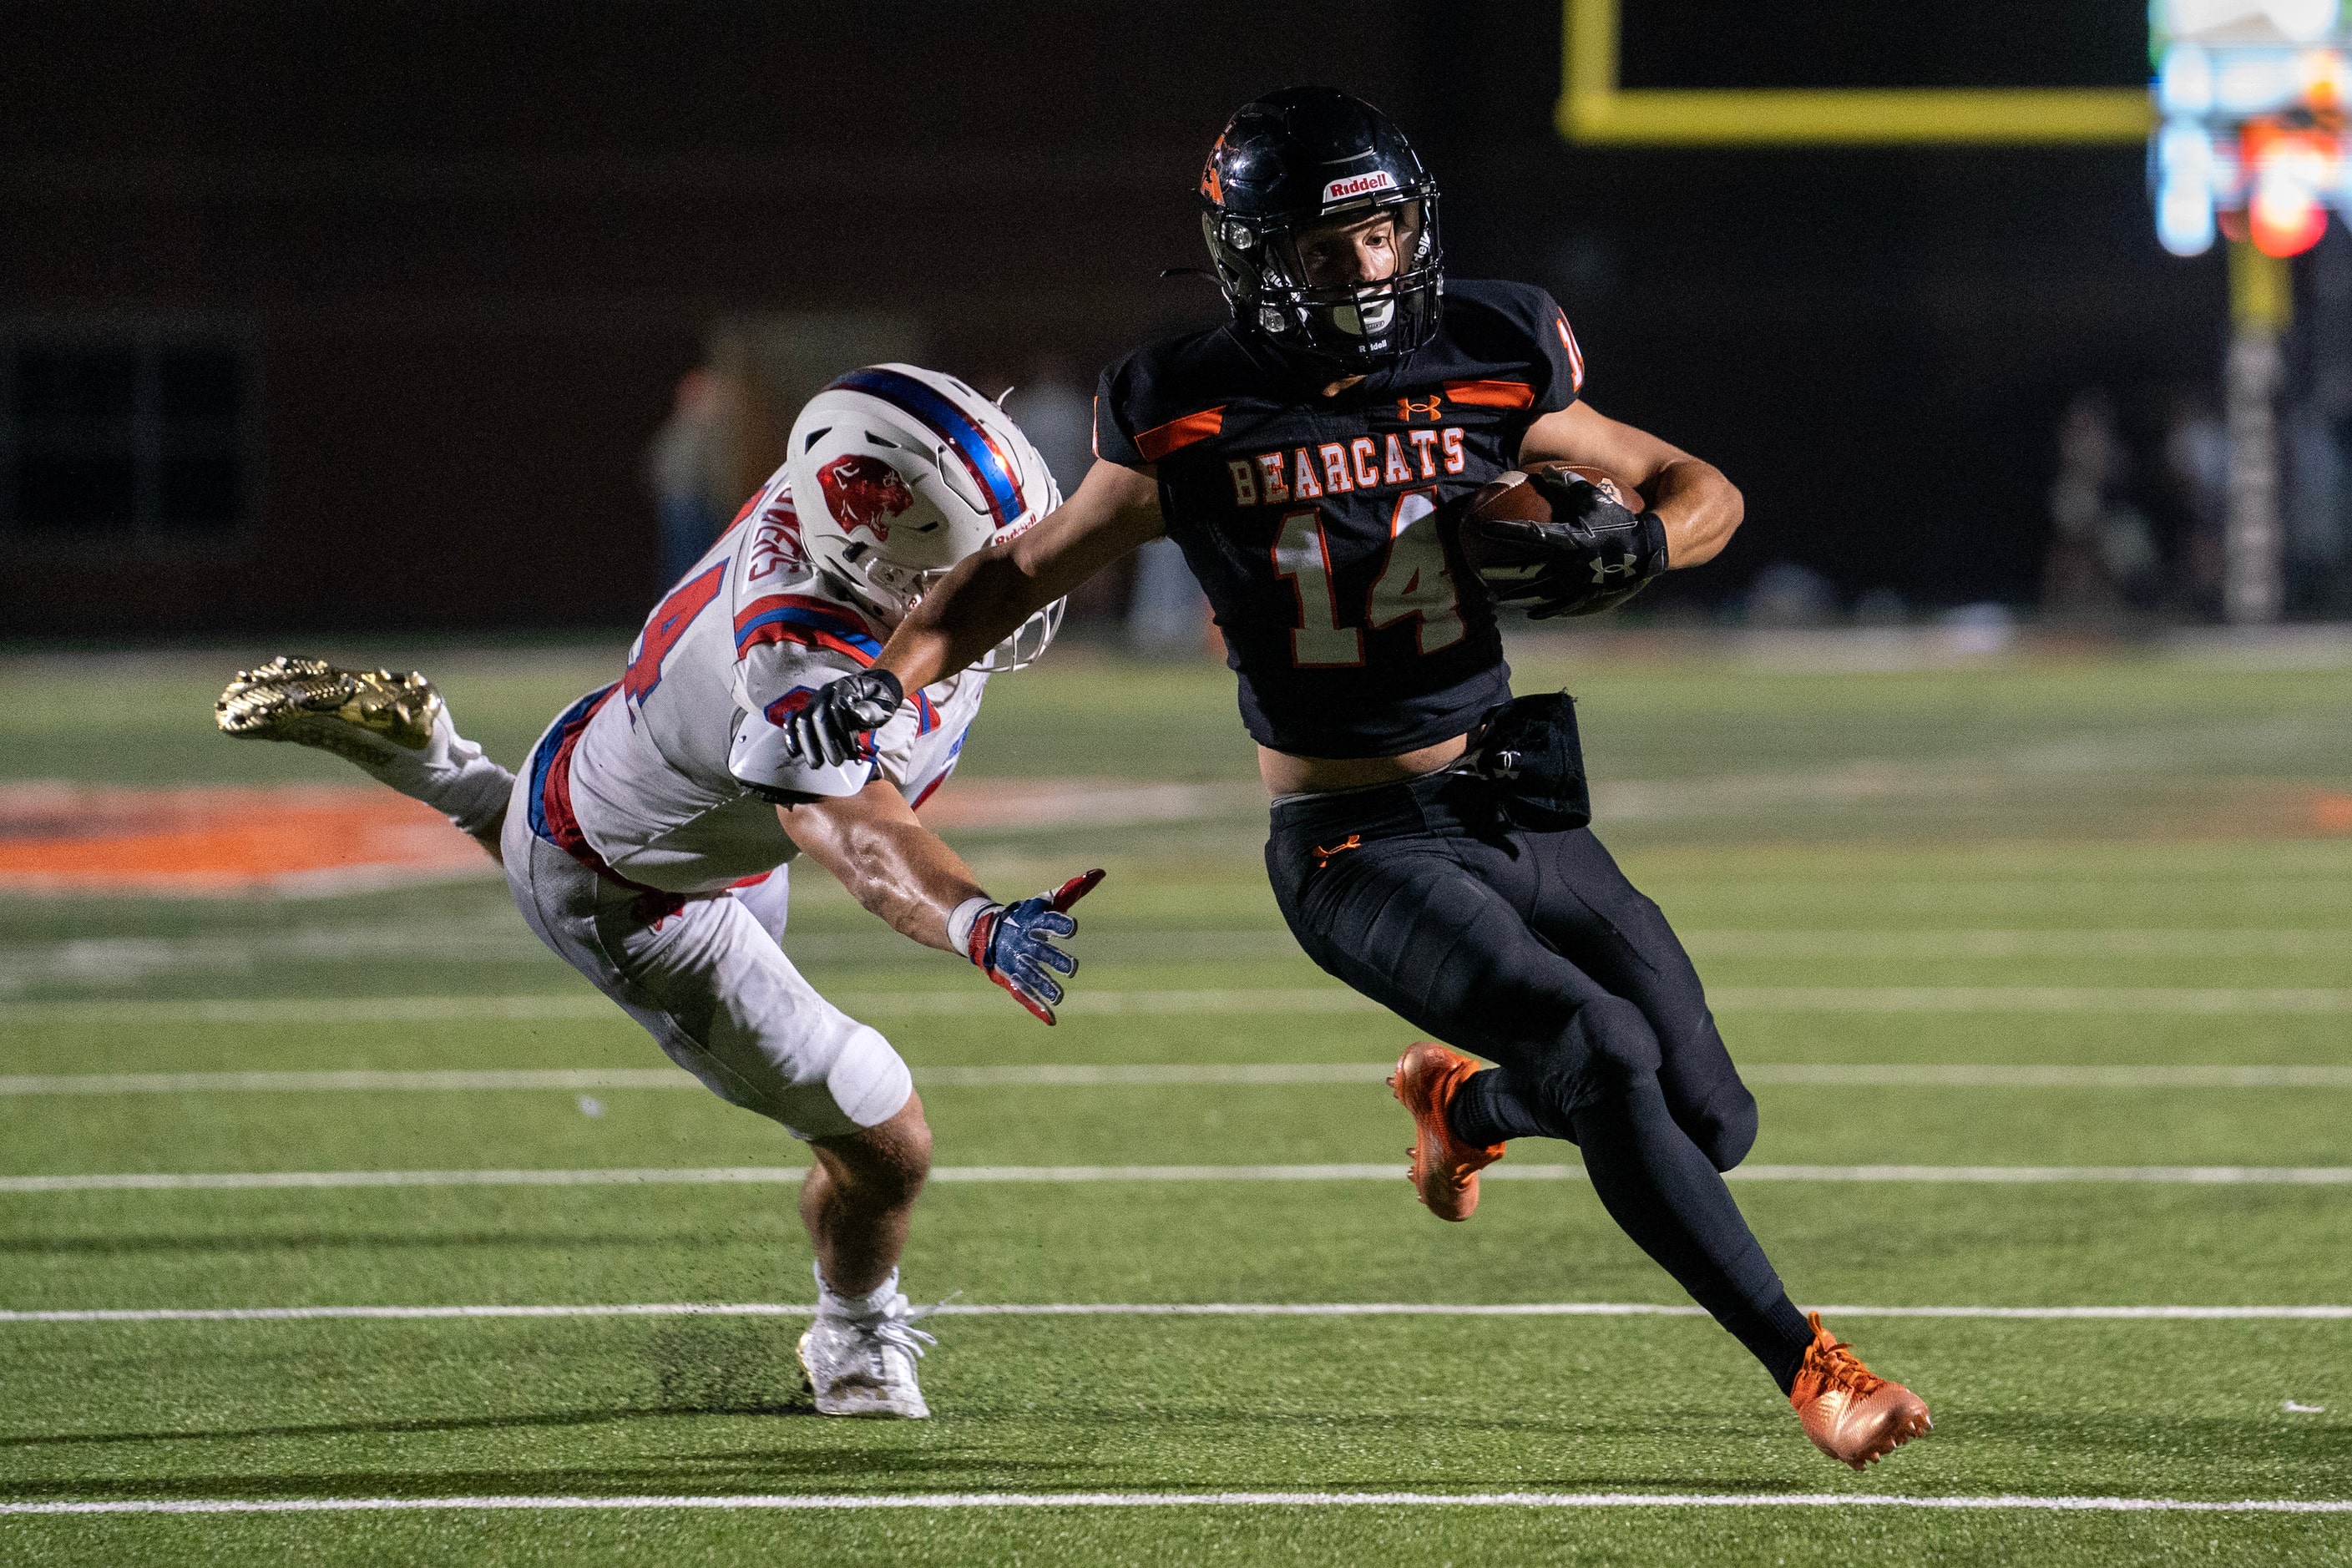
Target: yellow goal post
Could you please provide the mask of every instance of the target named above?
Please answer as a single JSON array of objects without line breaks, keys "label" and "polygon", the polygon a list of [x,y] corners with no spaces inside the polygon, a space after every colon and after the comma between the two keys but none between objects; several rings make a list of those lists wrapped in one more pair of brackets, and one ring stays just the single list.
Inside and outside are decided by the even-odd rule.
[{"label": "yellow goal post", "polygon": [[1627,145],[2118,144],[2146,142],[2157,122],[2150,94],[2144,89],[1623,89],[1619,84],[1619,0],[1563,0],[1563,87],[1555,110],[1558,130],[1568,141]]}]

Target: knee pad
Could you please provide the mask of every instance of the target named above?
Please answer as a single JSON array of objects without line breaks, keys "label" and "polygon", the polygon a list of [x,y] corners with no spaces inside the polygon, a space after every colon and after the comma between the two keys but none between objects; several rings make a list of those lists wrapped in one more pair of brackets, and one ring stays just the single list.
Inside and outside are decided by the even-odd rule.
[{"label": "knee pad", "polygon": [[1607,1088],[1617,1089],[1657,1075],[1664,1060],[1661,1047],[1648,1020],[1635,1005],[1623,999],[1609,995],[1580,1007],[1570,1027],[1571,1038],[1579,1038],[1582,1050],[1573,1053],[1581,1058],[1585,1074]]},{"label": "knee pad", "polygon": [[1646,1017],[1632,1002],[1606,995],[1580,1006],[1566,1032],[1551,1069],[1543,1076],[1547,1100],[1565,1116],[1601,1100],[1619,1097],[1646,1082],[1654,1086],[1663,1058],[1658,1040]]},{"label": "knee pad", "polygon": [[1759,1126],[1759,1110],[1752,1094],[1736,1080],[1717,1091],[1700,1109],[1695,1124],[1684,1128],[1718,1172],[1729,1172],[1744,1159],[1755,1144]]}]

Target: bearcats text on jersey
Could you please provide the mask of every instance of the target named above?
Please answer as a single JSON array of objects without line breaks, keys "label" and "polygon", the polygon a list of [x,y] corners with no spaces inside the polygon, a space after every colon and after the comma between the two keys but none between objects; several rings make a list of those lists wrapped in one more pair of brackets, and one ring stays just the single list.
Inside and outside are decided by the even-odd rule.
[{"label": "bearcats text on jersey", "polygon": [[1493,597],[1462,563],[1452,505],[1513,465],[1528,426],[1575,401],[1582,383],[1582,360],[1561,310],[1542,289],[1507,282],[1449,280],[1440,328],[1428,342],[1333,396],[1320,395],[1332,372],[1297,364],[1228,324],[1140,348],[1103,373],[1096,405],[1097,455],[1133,468],[1155,467],[1167,528],[1207,594],[1238,678],[1242,717],[1259,742],[1300,756],[1343,757],[1396,754],[1465,732],[1486,709],[1509,696]]}]

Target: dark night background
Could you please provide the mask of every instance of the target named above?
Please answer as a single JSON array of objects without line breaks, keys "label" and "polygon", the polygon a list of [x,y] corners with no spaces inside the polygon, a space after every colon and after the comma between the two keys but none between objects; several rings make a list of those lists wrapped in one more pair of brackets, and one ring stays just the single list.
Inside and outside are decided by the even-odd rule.
[{"label": "dark night background", "polygon": [[[656,592],[642,452],[715,319],[743,311],[882,311],[919,320],[933,363],[975,379],[1065,353],[1086,375],[1136,340],[1223,310],[1208,284],[1156,274],[1201,261],[1192,192],[1202,153],[1236,102],[1297,79],[1354,89],[1398,117],[1440,177],[1450,272],[1538,280],[1561,299],[1586,347],[1594,404],[1716,460],[1748,491],[1750,521],[1724,558],[1673,584],[1686,607],[1727,602],[1769,562],[1802,562],[1853,595],[1885,585],[1916,606],[2035,597],[2058,412],[2084,386],[2112,388],[2130,425],[2178,391],[2214,385],[2227,318],[2221,258],[2173,259],[2153,239],[2139,149],[1671,151],[1582,148],[1559,139],[1559,11],[1541,4],[871,6],[312,0],[308,4],[0,4],[0,331],[24,341],[153,321],[250,343],[243,515],[227,525],[111,533],[0,525],[0,621],[13,637],[257,628],[634,623]],[[2143,85],[2146,8],[2133,0],[1902,8],[1854,0],[1626,0],[1625,86]]]}]

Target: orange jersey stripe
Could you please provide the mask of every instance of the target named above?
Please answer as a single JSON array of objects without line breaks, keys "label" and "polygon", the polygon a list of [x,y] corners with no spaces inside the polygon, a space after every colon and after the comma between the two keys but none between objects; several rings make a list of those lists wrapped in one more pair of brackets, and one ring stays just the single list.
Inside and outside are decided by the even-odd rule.
[{"label": "orange jersey stripe", "polygon": [[1446,401],[1461,405],[1508,408],[1524,408],[1532,405],[1535,396],[1532,386],[1523,382],[1502,380],[1445,382],[1443,391]]},{"label": "orange jersey stripe", "polygon": [[1182,447],[1220,434],[1223,423],[1223,405],[1180,417],[1138,434],[1135,446],[1147,461],[1156,462]]}]

